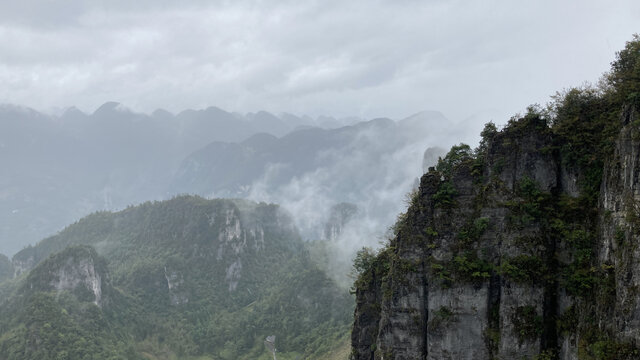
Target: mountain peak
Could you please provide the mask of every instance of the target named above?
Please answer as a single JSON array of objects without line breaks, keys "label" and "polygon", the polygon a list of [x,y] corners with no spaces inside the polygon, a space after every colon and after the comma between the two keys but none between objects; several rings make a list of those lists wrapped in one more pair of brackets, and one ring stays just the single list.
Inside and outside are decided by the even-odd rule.
[{"label": "mountain peak", "polygon": [[120,103],[111,101],[105,103],[95,110],[93,114],[94,116],[97,115],[107,114],[111,113],[116,112],[130,113],[131,111],[126,107]]},{"label": "mountain peak", "polygon": [[413,114],[399,121],[434,121],[445,120],[446,122],[446,118],[440,111],[428,110],[424,110]]},{"label": "mountain peak", "polygon": [[164,109],[160,108],[152,112],[151,115],[153,118],[160,119],[165,119],[174,117],[174,115],[170,112]]},{"label": "mountain peak", "polygon": [[76,107],[75,106],[71,106],[64,111],[60,117],[62,119],[75,119],[84,118],[88,115],[87,114],[83,112]]}]

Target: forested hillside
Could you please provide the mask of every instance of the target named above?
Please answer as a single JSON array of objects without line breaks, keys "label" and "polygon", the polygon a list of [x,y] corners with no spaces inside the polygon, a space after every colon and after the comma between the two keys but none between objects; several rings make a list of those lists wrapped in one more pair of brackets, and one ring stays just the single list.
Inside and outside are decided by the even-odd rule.
[{"label": "forested hillside", "polygon": [[339,288],[312,262],[289,217],[278,206],[237,200],[205,200],[199,197],[184,196],[163,202],[147,203],[115,213],[103,212],[93,214],[70,226],[60,233],[14,255],[13,266],[19,277],[1,284],[2,307],[0,311],[0,356],[4,359],[109,359],[123,358],[171,359],[201,357],[213,359],[251,359],[270,358],[262,341],[268,336],[275,335],[280,358],[317,358],[342,345],[347,332],[352,299],[347,292]]}]

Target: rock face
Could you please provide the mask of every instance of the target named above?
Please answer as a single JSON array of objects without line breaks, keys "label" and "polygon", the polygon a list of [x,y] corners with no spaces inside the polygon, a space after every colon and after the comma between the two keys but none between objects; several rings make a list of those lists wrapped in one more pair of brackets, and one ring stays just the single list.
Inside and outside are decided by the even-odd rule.
[{"label": "rock face", "polygon": [[446,150],[440,147],[430,147],[425,150],[423,155],[422,168],[424,173],[428,172],[429,167],[434,167],[440,157],[446,155]]},{"label": "rock face", "polygon": [[611,267],[615,280],[610,284],[615,292],[615,298],[600,298],[599,307],[602,317],[610,318],[606,325],[612,331],[619,332],[622,338],[640,341],[640,250],[638,246],[640,239],[639,228],[640,222],[640,130],[637,123],[638,113],[627,108],[623,120],[625,125],[616,144],[614,156],[605,167],[601,192],[599,219],[602,225],[598,239],[598,262],[604,266]]},{"label": "rock face", "polygon": [[352,359],[637,359],[640,355],[637,345],[640,341],[640,251],[637,245],[640,241],[640,135],[635,112],[630,109],[624,112],[622,130],[617,138],[614,155],[606,161],[599,192],[588,192],[582,184],[591,174],[578,168],[561,148],[553,131],[540,116],[529,114],[520,120],[511,122],[501,131],[491,133],[475,154],[462,146],[453,148],[440,164],[422,177],[419,190],[395,227],[395,236],[368,266],[356,282],[356,306],[352,337]]},{"label": "rock face", "polygon": [[167,282],[167,286],[169,294],[171,305],[179,305],[188,303],[189,301],[188,295],[181,291],[184,283],[184,277],[180,272],[171,270],[167,270],[166,265],[164,268],[165,278]]},{"label": "rock face", "polygon": [[17,257],[12,258],[13,277],[17,277],[23,273],[28,271],[33,268],[35,264],[35,260],[34,256],[28,256],[23,258]]},{"label": "rock face", "polygon": [[14,274],[14,270],[13,266],[11,262],[7,256],[3,254],[0,254],[0,282],[4,281],[4,280],[12,278]]},{"label": "rock face", "polygon": [[[352,300],[347,291],[337,286],[313,261],[290,216],[276,205],[239,200],[214,199],[208,200],[191,196],[182,196],[167,201],[141,204],[115,213],[96,213],[14,256],[14,262],[23,264],[25,272],[15,279],[0,282],[0,359],[14,360],[59,358],[72,359],[206,358],[223,359],[259,359],[265,336],[275,334],[278,339],[279,358],[316,358],[341,342],[348,331]],[[148,341],[155,343],[137,352],[136,344]]]},{"label": "rock face", "polygon": [[356,204],[342,202],[331,207],[329,217],[324,227],[323,238],[330,241],[336,241],[342,232],[344,228],[352,219],[358,215],[358,209]]},{"label": "rock face", "polygon": [[53,256],[37,266],[29,275],[24,286],[27,291],[35,290],[42,291],[69,291],[73,293],[82,301],[89,301],[99,306],[104,303],[103,291],[107,283],[108,278],[105,261],[100,257],[92,247],[86,246],[72,246]]}]

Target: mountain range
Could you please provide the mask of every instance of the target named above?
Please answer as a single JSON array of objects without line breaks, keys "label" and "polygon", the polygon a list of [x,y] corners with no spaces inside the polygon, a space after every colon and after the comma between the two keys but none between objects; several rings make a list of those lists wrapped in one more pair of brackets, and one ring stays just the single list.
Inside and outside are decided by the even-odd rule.
[{"label": "mountain range", "polygon": [[278,137],[298,127],[314,125],[315,119],[285,114],[278,117],[265,112],[243,115],[229,113],[214,107],[203,110],[187,110],[175,115],[159,109],[151,115],[135,113],[117,103],[110,102],[103,105],[91,114],[86,114],[75,108],[69,108],[59,116],[47,115],[31,109],[10,105],[0,106],[0,162],[5,174],[0,181],[0,251],[11,254],[26,245],[62,229],[66,225],[96,210],[114,210],[145,201],[169,197],[168,188],[174,173],[185,156],[213,141],[240,141],[253,134],[267,130]]},{"label": "mountain range", "polygon": [[[420,171],[423,151],[433,143],[445,145],[435,134],[451,133],[446,119],[437,112],[425,112],[397,122],[386,119],[363,121],[356,118],[343,119],[298,117],[290,114],[273,115],[264,111],[242,115],[211,107],[204,110],[187,110],[175,115],[159,109],[150,115],[132,112],[120,104],[110,102],[103,105],[90,115],[71,107],[59,116],[47,115],[28,108],[6,105],[0,107],[0,163],[5,171],[0,184],[0,252],[12,254],[94,211],[120,209],[149,200],[167,199],[178,194],[197,194],[207,197],[246,197],[254,200],[280,203],[296,214],[296,222],[305,237],[317,237],[333,205],[344,201],[351,202],[364,209],[367,204],[376,204],[362,215],[374,214],[371,223],[386,215],[380,223],[390,224],[389,216],[403,205],[397,199],[409,191]],[[366,171],[357,172],[347,163],[357,161]],[[393,168],[391,179],[377,164]],[[318,189],[324,190],[312,199],[307,194]],[[336,128],[318,127],[319,121],[328,126],[343,125]]]}]

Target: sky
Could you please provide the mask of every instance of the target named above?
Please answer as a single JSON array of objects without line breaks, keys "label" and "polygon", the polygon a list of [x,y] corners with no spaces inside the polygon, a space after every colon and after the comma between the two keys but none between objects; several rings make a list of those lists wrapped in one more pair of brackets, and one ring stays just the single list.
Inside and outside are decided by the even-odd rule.
[{"label": "sky", "polygon": [[87,0],[23,0],[0,2],[0,102],[28,106],[44,112],[56,112],[73,105],[88,113],[108,101],[117,101],[134,110],[149,113],[160,107],[175,112],[212,106],[243,113],[261,110],[311,115],[402,118],[423,110],[438,110],[454,122],[472,119],[502,123],[531,103],[545,103],[557,90],[597,80],[633,33],[640,32],[640,0],[529,1],[497,0],[478,1],[398,0],[249,1]]}]

